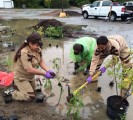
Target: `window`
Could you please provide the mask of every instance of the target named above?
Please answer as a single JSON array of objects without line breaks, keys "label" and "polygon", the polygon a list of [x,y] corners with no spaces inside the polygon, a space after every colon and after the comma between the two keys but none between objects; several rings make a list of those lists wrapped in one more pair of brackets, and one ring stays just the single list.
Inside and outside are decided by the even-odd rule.
[{"label": "window", "polygon": [[112,2],[110,1],[104,1],[102,4],[102,6],[111,6]]},{"label": "window", "polygon": [[130,2],[126,5],[131,6],[133,6],[133,3],[131,2]]},{"label": "window", "polygon": [[101,2],[97,1],[93,3],[92,6],[95,7],[99,7],[100,3]]}]

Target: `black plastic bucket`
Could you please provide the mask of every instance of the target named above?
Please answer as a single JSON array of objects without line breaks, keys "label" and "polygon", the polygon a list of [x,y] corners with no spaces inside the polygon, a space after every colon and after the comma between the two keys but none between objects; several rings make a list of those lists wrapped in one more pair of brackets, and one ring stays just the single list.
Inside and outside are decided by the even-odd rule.
[{"label": "black plastic bucket", "polygon": [[107,98],[107,115],[113,120],[121,120],[121,117],[125,116],[127,111],[127,109],[129,105],[128,101],[122,97],[121,96],[113,95],[115,96],[111,96]]}]

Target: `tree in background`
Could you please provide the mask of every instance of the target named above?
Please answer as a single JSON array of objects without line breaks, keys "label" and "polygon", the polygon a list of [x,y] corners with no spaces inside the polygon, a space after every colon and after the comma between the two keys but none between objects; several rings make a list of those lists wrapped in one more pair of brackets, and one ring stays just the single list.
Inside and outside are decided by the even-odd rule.
[{"label": "tree in background", "polygon": [[[62,8],[62,0],[13,0],[14,4],[16,8],[22,8],[24,4],[27,8],[41,8],[39,7],[43,8],[41,7],[46,8]],[[63,0],[63,7],[65,8],[69,8],[71,6],[76,6],[80,7],[85,4],[90,4],[94,2],[95,1],[97,0]],[[111,0],[114,2],[118,2],[122,3],[126,1],[131,1],[129,0]]]},{"label": "tree in background", "polygon": [[[51,3],[51,8],[62,8],[62,0],[52,0]],[[63,8],[69,8],[70,7],[69,0],[63,0]]]},{"label": "tree in background", "polygon": [[114,2],[118,2],[122,3],[126,1],[129,1],[127,0],[111,0]]},{"label": "tree in background", "polygon": [[51,1],[53,0],[44,0],[44,4],[47,8],[51,8]]},{"label": "tree in background", "polygon": [[24,4],[27,8],[38,8],[39,6],[39,4],[40,0],[13,0],[14,4],[16,8],[22,8]]},{"label": "tree in background", "polygon": [[93,2],[97,0],[69,0],[70,5],[75,6],[81,7],[82,5],[87,4],[93,3]]},{"label": "tree in background", "polygon": [[[46,8],[62,8],[62,0],[13,0],[15,8],[23,8],[24,4],[26,7],[27,8],[41,8],[39,7],[43,8],[41,7]],[[69,8],[70,7],[69,0],[63,0],[63,7],[65,8]]]},{"label": "tree in background", "polygon": [[[70,5],[72,6],[76,6],[80,7],[85,4],[90,4],[94,2],[94,1],[98,1],[96,0],[69,0]],[[118,2],[122,3],[126,1],[131,1],[129,0],[112,0],[112,2]]]}]

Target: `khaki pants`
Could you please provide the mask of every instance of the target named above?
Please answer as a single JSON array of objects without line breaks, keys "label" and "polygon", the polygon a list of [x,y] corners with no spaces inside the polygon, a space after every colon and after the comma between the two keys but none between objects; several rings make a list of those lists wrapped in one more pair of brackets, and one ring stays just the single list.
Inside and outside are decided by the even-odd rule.
[{"label": "khaki pants", "polygon": [[12,94],[13,99],[17,100],[21,100],[22,101],[23,100],[28,101],[26,100],[30,100],[34,98],[35,98],[35,92],[34,94],[35,86],[35,80],[34,79],[31,81],[26,80],[20,81],[16,80],[18,81],[14,81],[15,84],[18,90],[15,90]]}]

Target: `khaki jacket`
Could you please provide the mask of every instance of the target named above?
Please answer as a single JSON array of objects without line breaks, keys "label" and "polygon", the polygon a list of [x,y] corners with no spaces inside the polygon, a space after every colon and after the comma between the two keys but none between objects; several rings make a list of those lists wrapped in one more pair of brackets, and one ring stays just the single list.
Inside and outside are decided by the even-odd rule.
[{"label": "khaki jacket", "polygon": [[20,57],[15,64],[14,72],[15,74],[15,80],[23,81],[24,80],[29,80],[29,81],[33,79],[34,78],[34,74],[26,72],[27,67],[28,68],[32,68],[30,67],[36,68],[38,67],[40,62],[42,58],[41,54],[42,56],[41,50],[38,50],[38,52],[32,52],[28,46],[26,47],[21,50]]},{"label": "khaki jacket", "polygon": [[94,54],[92,58],[90,69],[90,75],[93,75],[100,59],[104,59],[106,57],[104,56],[112,55],[116,55],[121,57],[121,52],[124,48],[128,48],[127,44],[125,40],[122,36],[118,35],[112,35],[107,37],[109,41],[107,45],[107,49],[103,52],[100,52],[98,48],[96,47],[98,46],[96,46]]}]

